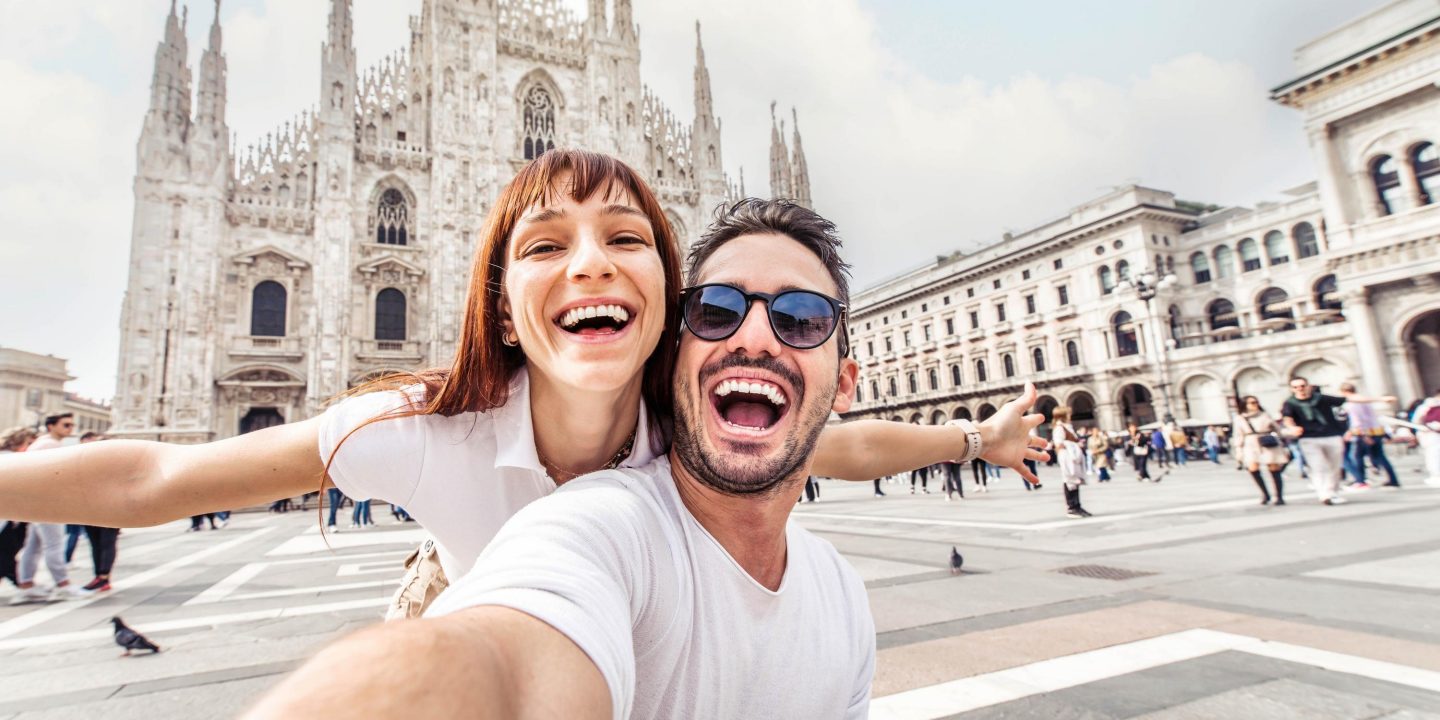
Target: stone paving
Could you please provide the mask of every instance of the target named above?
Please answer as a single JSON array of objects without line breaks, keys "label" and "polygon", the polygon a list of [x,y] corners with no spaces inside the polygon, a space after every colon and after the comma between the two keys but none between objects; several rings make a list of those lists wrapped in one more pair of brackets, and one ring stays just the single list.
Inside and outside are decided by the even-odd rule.
[{"label": "stone paving", "polygon": [[[866,578],[878,633],[874,718],[1354,718],[1440,718],[1440,489],[1420,486],[1417,457],[1399,460],[1405,489],[1350,493],[1348,506],[1322,507],[1300,478],[1289,478],[1286,507],[1259,506],[1250,479],[1227,464],[1193,463],[1150,485],[1122,469],[1113,482],[1085,486],[1082,499],[1095,518],[1066,519],[1058,481],[1028,493],[1010,472],[979,493],[965,472],[965,500],[947,501],[934,482],[930,494],[910,494],[908,483],[882,483],[886,497],[874,497],[871,484],[823,481],[820,501],[797,506],[798,521],[833,542]],[[12,589],[0,590],[0,719],[96,717],[157,719],[232,716],[332,637],[378,621],[403,557],[422,534],[413,523],[322,535],[314,513],[240,515],[224,530],[185,534],[186,523],[123,532],[114,591],[98,598],[47,605],[7,606]],[[109,617],[117,614],[166,648],[159,656],[122,658],[110,640]],[[954,577],[945,569],[952,544],[966,556],[965,572]],[[77,575],[88,548],[76,555]]]}]

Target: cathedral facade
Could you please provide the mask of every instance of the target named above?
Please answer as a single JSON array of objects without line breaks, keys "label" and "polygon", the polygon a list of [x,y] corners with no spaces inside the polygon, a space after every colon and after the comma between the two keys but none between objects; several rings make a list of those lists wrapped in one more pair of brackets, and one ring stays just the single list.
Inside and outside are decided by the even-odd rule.
[{"label": "cathedral facade", "polygon": [[[447,365],[458,339],[470,264],[483,219],[505,184],[527,161],[555,147],[579,147],[617,155],[646,176],[682,243],[702,232],[717,205],[744,194],[724,172],[721,138],[697,23],[693,122],[684,124],[640,81],[638,33],[629,0],[615,0],[611,18],[604,0],[590,0],[588,17],[580,19],[552,0],[424,0],[420,15],[411,18],[409,47],[362,71],[356,64],[351,0],[331,0],[316,109],[300,113],[258,144],[238,152],[226,124],[226,67],[218,11],[195,77],[187,63],[186,21],[173,3],[156,53],[151,98],[138,146],[130,275],[122,312],[122,334],[112,435],[179,442],[204,442],[311,416],[331,397],[386,372]],[[772,133],[772,187],[809,205],[809,180],[797,126],[787,144],[781,122]]]}]

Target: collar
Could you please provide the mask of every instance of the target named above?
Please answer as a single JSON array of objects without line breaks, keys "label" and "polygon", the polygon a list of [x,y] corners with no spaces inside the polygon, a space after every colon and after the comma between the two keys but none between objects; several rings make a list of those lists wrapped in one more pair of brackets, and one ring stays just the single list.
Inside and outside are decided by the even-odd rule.
[{"label": "collar", "polygon": [[[531,409],[528,367],[522,366],[511,378],[507,403],[490,411],[496,441],[495,468],[509,467],[533,471],[543,476],[547,473],[537,454]],[[620,467],[637,467],[649,463],[654,457],[651,443],[647,411],[642,398],[640,402],[636,434],[630,455],[620,463]]]}]

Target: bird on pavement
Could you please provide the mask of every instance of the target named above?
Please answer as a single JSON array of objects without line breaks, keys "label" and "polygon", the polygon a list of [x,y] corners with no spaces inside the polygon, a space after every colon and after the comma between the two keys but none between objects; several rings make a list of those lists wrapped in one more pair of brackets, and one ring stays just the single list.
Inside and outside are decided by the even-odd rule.
[{"label": "bird on pavement", "polygon": [[126,625],[120,617],[116,616],[111,618],[114,628],[114,640],[116,644],[125,649],[123,656],[130,656],[133,650],[146,650],[157,653],[162,650],[147,638]]},{"label": "bird on pavement", "polygon": [[950,557],[950,571],[952,575],[959,574],[964,561],[963,557],[955,546],[952,546],[952,551]]}]

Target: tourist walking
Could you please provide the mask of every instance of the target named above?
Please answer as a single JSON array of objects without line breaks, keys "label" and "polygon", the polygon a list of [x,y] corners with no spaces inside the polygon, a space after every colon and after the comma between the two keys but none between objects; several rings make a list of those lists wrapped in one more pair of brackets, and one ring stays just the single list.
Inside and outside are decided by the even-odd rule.
[{"label": "tourist walking", "polygon": [[944,487],[947,501],[952,499],[952,494],[958,493],[960,499],[964,500],[963,487],[963,483],[961,475],[960,464],[952,461],[945,461],[938,466],[939,471],[943,473],[944,481]]},{"label": "tourist walking", "polygon": [[1098,483],[1110,482],[1111,478],[1112,461],[1110,451],[1110,443],[1107,433],[1097,428],[1089,434],[1086,445],[1091,459],[1091,463],[1098,475]]},{"label": "tourist walking", "polygon": [[1130,423],[1128,430],[1130,445],[1130,456],[1137,475],[1137,481],[1145,481],[1154,482],[1148,472],[1148,464],[1151,451],[1151,434],[1140,430],[1135,423]]},{"label": "tourist walking", "polygon": [[1213,464],[1219,464],[1220,440],[1220,435],[1214,426],[1207,426],[1202,437],[1202,441],[1204,445],[1207,457]]},{"label": "tourist walking", "polygon": [[1354,486],[1361,488],[1368,487],[1365,470],[1366,460],[1377,470],[1385,472],[1387,477],[1383,487],[1400,488],[1397,475],[1384,450],[1387,432],[1372,404],[1352,399],[1358,397],[1354,383],[1346,382],[1339,386],[1340,395],[1346,400],[1345,407],[1348,425],[1345,467],[1354,480]]},{"label": "tourist walking", "polygon": [[[86,594],[71,584],[64,555],[65,531],[63,524],[39,522],[29,525],[24,545],[19,554],[16,583],[20,591],[12,600],[12,604],[19,604],[82,597]],[[39,435],[27,448],[27,454],[62,447],[63,442],[75,432],[75,420],[70,412],[50,416],[45,419],[45,432]],[[53,589],[36,586],[35,577],[42,558],[55,584]]]},{"label": "tourist walking", "polygon": [[1169,438],[1163,427],[1156,428],[1148,433],[1151,451],[1148,457],[1158,463],[1159,468],[1168,468],[1169,462]]},{"label": "tourist walking", "polygon": [[[0,577],[7,579],[18,586],[17,565],[17,556],[24,544],[28,529],[27,523],[0,518]],[[0,455],[24,452],[36,438],[37,432],[27,427],[15,427],[5,432],[0,438]]]},{"label": "tourist walking", "polygon": [[915,494],[916,479],[919,478],[921,488],[924,494],[930,494],[927,488],[930,467],[928,465],[913,469],[910,473],[910,494]]},{"label": "tourist walking", "polygon": [[1436,387],[1430,397],[1419,403],[1410,416],[1411,423],[1419,427],[1416,433],[1418,443],[1422,450],[1427,473],[1426,486],[1440,486],[1440,387]]},{"label": "tourist walking", "polygon": [[1167,438],[1170,445],[1173,463],[1179,466],[1184,466],[1188,463],[1189,437],[1185,430],[1177,425],[1171,424]]},{"label": "tourist walking", "polygon": [[[977,492],[988,492],[988,484],[989,474],[987,466],[984,460],[978,458],[973,460],[969,463],[971,468],[973,481]],[[1028,489],[1029,484],[1026,483]]]},{"label": "tourist walking", "polygon": [[[1282,410],[1283,423],[1298,437],[1299,449],[1310,469],[1310,479],[1321,502],[1327,505],[1339,505],[1347,502],[1339,493],[1344,460],[1344,437],[1348,429],[1344,414],[1346,399],[1320,393],[1303,377],[1297,376],[1290,381],[1291,397],[1285,400]],[[1372,398],[1353,395],[1350,401],[1363,403],[1376,402],[1394,402],[1394,397]]]},{"label": "tourist walking", "polygon": [[1055,456],[1059,459],[1058,466],[1061,476],[1067,507],[1066,516],[1073,518],[1091,517],[1091,513],[1084,509],[1080,499],[1080,486],[1085,483],[1084,468],[1084,450],[1081,445],[1079,436],[1070,424],[1072,410],[1067,406],[1059,406],[1052,411],[1052,426],[1051,441]]},{"label": "tourist walking", "polygon": [[1272,503],[1272,495],[1260,471],[1262,465],[1269,471],[1274,487],[1273,499],[1274,505],[1285,505],[1283,471],[1290,460],[1291,454],[1281,434],[1281,426],[1263,408],[1258,398],[1252,395],[1241,399],[1242,409],[1237,418],[1233,436],[1241,462],[1262,493],[1261,505]]}]

